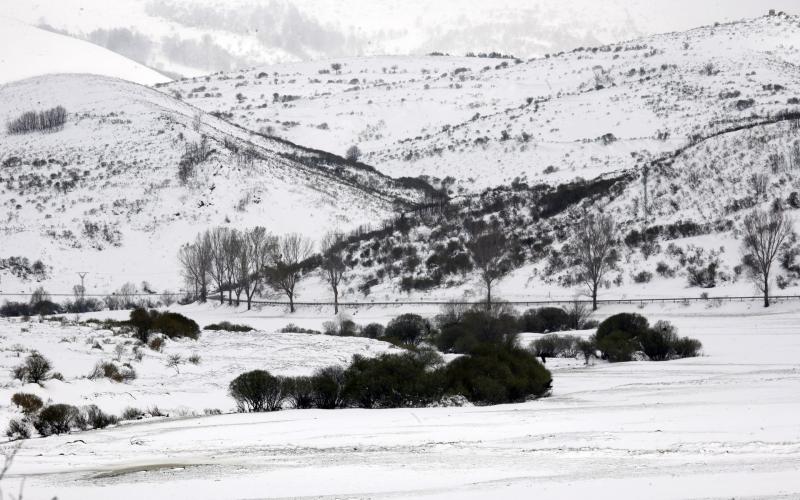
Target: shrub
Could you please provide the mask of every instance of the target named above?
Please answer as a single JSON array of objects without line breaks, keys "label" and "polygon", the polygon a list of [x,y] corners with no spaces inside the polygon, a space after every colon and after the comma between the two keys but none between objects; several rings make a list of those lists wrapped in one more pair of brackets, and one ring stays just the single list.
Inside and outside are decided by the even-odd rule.
[{"label": "shrub", "polygon": [[13,371],[14,377],[29,383],[33,383],[40,384],[47,379],[52,367],[50,361],[38,352],[32,352],[26,359],[23,365],[16,367]]},{"label": "shrub", "polygon": [[106,414],[95,405],[89,405],[83,408],[83,414],[88,426],[95,429],[102,429],[115,424],[118,422],[117,416]]},{"label": "shrub", "polygon": [[204,330],[217,331],[240,332],[247,332],[252,331],[255,329],[247,325],[233,324],[227,321],[223,321],[216,324],[211,324],[204,327]]},{"label": "shrub", "polygon": [[717,262],[712,262],[705,266],[696,267],[694,266],[687,267],[687,278],[689,286],[705,288],[713,288],[716,286],[717,274]]},{"label": "shrub", "polygon": [[122,412],[120,416],[120,420],[136,420],[140,419],[144,416],[144,412],[137,408],[133,407],[126,407]]},{"label": "shrub", "polygon": [[640,315],[635,313],[619,313],[608,318],[601,323],[598,327],[596,334],[597,341],[599,342],[604,338],[617,331],[622,332],[627,338],[634,338],[647,331],[649,327],[647,319]]},{"label": "shrub", "polygon": [[13,440],[22,439],[29,439],[31,436],[31,432],[30,427],[27,421],[23,419],[11,419],[7,428],[6,432],[6,436]]},{"label": "shrub", "polygon": [[0,308],[0,317],[10,317],[31,316],[31,309],[28,303],[19,302],[15,302],[5,301],[3,305]]},{"label": "shrub", "polygon": [[419,353],[406,353],[398,355],[384,354],[374,358],[366,358],[359,355],[355,355],[350,365],[345,371],[345,397],[355,405],[364,408],[418,407],[437,400],[443,395],[442,372],[429,370],[443,361],[435,352],[423,351]]},{"label": "shrub", "polygon": [[699,356],[702,348],[701,341],[687,337],[683,337],[675,340],[673,346],[676,357],[680,358],[695,357]]},{"label": "shrub", "polygon": [[162,348],[164,343],[164,339],[161,337],[156,337],[152,339],[151,339],[148,345],[149,348],[154,351],[160,352]]},{"label": "shrub", "polygon": [[42,409],[33,423],[34,427],[41,436],[49,436],[55,434],[60,434],[69,432],[75,425],[80,416],[80,412],[76,407],[65,404],[53,404]]},{"label": "shrub", "polygon": [[249,412],[274,411],[280,409],[282,398],[281,384],[280,380],[264,370],[254,370],[242,374],[235,378],[229,385],[229,393],[236,402],[239,411]]},{"label": "shrub", "polygon": [[282,391],[287,401],[296,409],[306,409],[314,407],[314,390],[311,377],[287,377],[281,379]]},{"label": "shrub", "polygon": [[595,337],[593,336],[589,339],[579,339],[576,346],[579,351],[584,358],[585,364],[588,365],[589,361],[592,356],[596,356],[597,347],[595,341]]},{"label": "shrub", "polygon": [[311,329],[302,328],[294,324],[290,323],[276,332],[281,333],[293,333],[316,334],[321,334],[321,332]]},{"label": "shrub", "polygon": [[491,312],[481,308],[477,308],[466,311],[459,321],[443,325],[439,333],[434,340],[437,347],[444,352],[468,353],[483,344],[511,345],[515,343],[518,332],[518,321],[511,311],[503,309],[498,309]]},{"label": "shrub", "polygon": [[545,307],[538,309],[531,309],[525,312],[520,319],[520,328],[524,331],[535,333],[545,333],[557,331],[562,331],[570,327],[570,318],[566,311],[560,308],[552,307]]},{"label": "shrub", "polygon": [[633,281],[640,284],[643,283],[648,283],[652,280],[653,276],[652,272],[645,271],[641,271],[633,276]]},{"label": "shrub", "polygon": [[638,345],[635,339],[630,337],[623,331],[616,330],[611,333],[602,337],[597,339],[597,347],[603,354],[605,359],[612,362],[620,362],[631,361],[634,353],[637,351]]},{"label": "shrub", "polygon": [[536,355],[543,359],[549,357],[572,358],[576,357],[579,351],[578,344],[581,339],[578,337],[570,335],[560,335],[550,334],[536,340],[531,343],[531,348]]},{"label": "shrub", "polygon": [[384,332],[385,330],[384,326],[378,323],[371,323],[363,327],[362,332],[362,336],[373,339],[376,339],[384,336]]},{"label": "shrub", "polygon": [[345,370],[337,366],[332,366],[317,370],[311,378],[314,402],[314,407],[325,409],[332,409],[344,406],[344,389],[345,381],[344,374]]},{"label": "shrub", "polygon": [[669,323],[664,321],[659,321],[653,327],[644,332],[638,337],[642,350],[652,361],[661,361],[669,359],[674,356],[674,347],[675,343],[678,339],[676,332],[675,327]]},{"label": "shrub", "polygon": [[199,354],[193,353],[187,359],[188,362],[194,365],[199,365],[201,362],[201,358]]},{"label": "shrub", "polygon": [[42,399],[35,395],[28,393],[16,393],[11,397],[11,402],[15,405],[19,407],[26,416],[32,415],[39,411],[44,405]]},{"label": "shrub", "polygon": [[416,314],[407,313],[399,316],[390,321],[385,330],[384,337],[388,340],[401,344],[406,344],[416,346],[426,337],[430,334],[431,326],[427,320]]},{"label": "shrub", "polygon": [[136,329],[136,338],[146,343],[150,333],[157,332],[162,333],[170,339],[186,337],[197,340],[200,330],[196,322],[180,314],[167,311],[163,313],[155,310],[146,311],[145,309],[137,308],[132,311],[128,323]]},{"label": "shrub", "polygon": [[453,394],[464,394],[471,402],[494,404],[519,401],[532,397],[542,397],[551,389],[552,379],[549,371],[542,366],[531,352],[515,347],[485,345],[476,349],[469,355],[455,359],[444,369],[447,391]]},{"label": "shrub", "polygon": [[121,370],[117,365],[111,362],[106,362],[102,361],[97,363],[93,370],[88,376],[89,379],[94,380],[101,378],[107,378],[120,383],[130,381],[136,379],[136,372],[131,366],[123,366]]}]

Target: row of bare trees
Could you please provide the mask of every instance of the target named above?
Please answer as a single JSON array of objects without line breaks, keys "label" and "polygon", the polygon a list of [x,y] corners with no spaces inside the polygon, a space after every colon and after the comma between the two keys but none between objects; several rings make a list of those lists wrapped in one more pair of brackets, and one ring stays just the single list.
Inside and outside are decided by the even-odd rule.
[{"label": "row of bare trees", "polygon": [[[252,307],[253,298],[264,291],[266,287],[282,293],[289,299],[291,313],[295,310],[294,303],[297,287],[314,253],[314,242],[308,238],[295,233],[278,237],[259,227],[241,231],[224,227],[216,227],[199,234],[194,242],[186,244],[179,250],[179,260],[186,281],[200,301],[207,301],[211,292],[218,294],[219,303],[225,303],[226,297],[230,305],[240,305],[244,296],[248,310]],[[331,287],[338,310],[339,287],[344,276],[346,268],[343,255],[344,237],[337,233],[327,233],[321,242],[321,261],[316,263],[322,271],[323,276]]]}]

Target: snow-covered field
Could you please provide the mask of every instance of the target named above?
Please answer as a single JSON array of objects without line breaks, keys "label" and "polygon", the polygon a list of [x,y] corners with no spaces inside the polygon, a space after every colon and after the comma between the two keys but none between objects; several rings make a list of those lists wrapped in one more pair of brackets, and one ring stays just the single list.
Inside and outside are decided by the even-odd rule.
[{"label": "snow-covered field", "polygon": [[[652,320],[665,319],[674,322],[681,333],[703,341],[705,356],[681,361],[583,365],[576,360],[548,360],[555,386],[550,398],[522,404],[481,407],[374,410],[291,410],[267,414],[236,414],[137,421],[104,430],[26,441],[3,488],[13,492],[24,476],[26,498],[94,499],[159,498],[508,498],[795,498],[800,496],[800,366],[800,304],[783,303],[766,310],[754,302],[716,306],[670,304],[636,310]],[[130,394],[168,408],[170,399],[198,409],[215,405],[227,410],[219,392],[231,377],[256,363],[277,373],[300,373],[317,363],[339,362],[349,353],[388,349],[386,344],[368,340],[268,333],[291,321],[312,328],[327,319],[321,312],[301,313],[300,320],[272,311],[227,314],[223,308],[195,307],[182,310],[203,325],[224,318],[264,329],[261,334],[231,334],[229,342],[205,331],[196,347],[169,342],[164,352],[200,350],[204,361],[197,367],[183,368],[178,376],[148,353]],[[45,352],[52,346],[54,363],[64,374],[69,386],[81,387],[86,381],[69,380],[88,371],[98,355],[80,337],[99,334],[75,332],[76,342],[60,344],[61,332],[44,333],[32,324],[28,333],[18,333],[19,323],[3,322],[3,345],[28,342]],[[399,311],[374,309],[360,312],[357,321],[385,320]],[[632,308],[621,306],[603,308],[597,318]],[[10,364],[10,353],[5,352],[1,363]],[[70,394],[59,386],[59,395]]]}]

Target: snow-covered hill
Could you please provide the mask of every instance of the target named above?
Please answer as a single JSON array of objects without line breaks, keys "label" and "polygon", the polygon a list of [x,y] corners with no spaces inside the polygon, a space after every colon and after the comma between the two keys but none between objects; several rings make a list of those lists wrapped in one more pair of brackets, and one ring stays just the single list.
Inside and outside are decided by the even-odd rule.
[{"label": "snow-covered hill", "polygon": [[[347,230],[368,220],[387,218],[395,207],[421,202],[428,193],[382,175],[365,165],[254,134],[209,115],[153,89],[115,79],[82,75],[60,75],[30,79],[0,87],[0,123],[5,123],[26,112],[63,106],[68,114],[66,126],[56,131],[10,135],[5,129],[0,134],[0,205],[3,209],[1,258],[19,256],[44,262],[53,290],[70,291],[77,271],[92,271],[89,290],[108,291],[127,281],[149,280],[156,286],[176,287],[180,283],[176,260],[177,249],[206,227],[221,225],[236,227],[264,226],[275,233],[300,232],[317,238],[326,230]],[[192,148],[202,156],[185,183],[178,179],[178,166]],[[36,286],[3,274],[1,285],[5,293],[28,290]]]},{"label": "snow-covered hill", "polygon": [[365,152],[365,161],[392,175],[426,175],[443,179],[450,175],[471,191],[511,182],[516,177],[532,182],[554,183],[632,167],[642,155],[656,155],[680,148],[695,134],[708,134],[728,124],[800,107],[800,17],[773,15],[750,20],[573,51],[527,61],[504,59],[440,57],[378,57],[273,66],[176,82],[166,87],[202,109],[223,113],[234,122],[255,130],[267,128],[293,141],[341,153],[355,143]]},{"label": "snow-covered hill", "polygon": [[169,78],[139,63],[91,43],[41,29],[0,16],[0,84],[31,77],[57,73],[88,73],[115,77],[146,85],[169,81]]}]

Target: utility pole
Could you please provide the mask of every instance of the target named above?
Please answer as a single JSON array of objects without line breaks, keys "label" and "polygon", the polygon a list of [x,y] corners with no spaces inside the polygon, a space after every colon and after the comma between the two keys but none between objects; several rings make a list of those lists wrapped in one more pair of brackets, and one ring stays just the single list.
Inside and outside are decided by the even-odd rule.
[{"label": "utility pole", "polygon": [[81,299],[83,299],[85,295],[85,278],[88,273],[89,272],[77,272],[81,280]]}]

